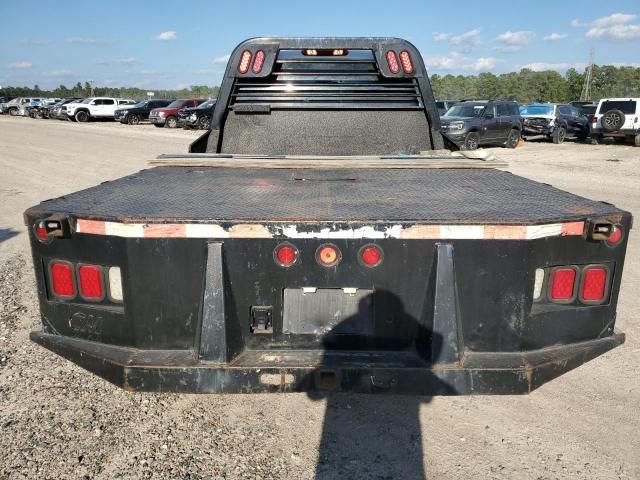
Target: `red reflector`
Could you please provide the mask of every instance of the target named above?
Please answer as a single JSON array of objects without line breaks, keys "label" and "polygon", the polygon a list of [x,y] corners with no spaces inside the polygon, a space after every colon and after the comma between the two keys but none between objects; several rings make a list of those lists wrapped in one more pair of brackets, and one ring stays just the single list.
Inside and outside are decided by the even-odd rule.
[{"label": "red reflector", "polygon": [[260,50],[256,53],[252,68],[253,73],[260,73],[263,67],[265,59],[265,55],[264,51]]},{"label": "red reflector", "polygon": [[614,246],[620,243],[623,238],[624,234],[623,226],[619,225],[614,225],[611,233],[607,241],[607,242],[610,246]]},{"label": "red reflector", "polygon": [[386,58],[389,69],[394,74],[399,72],[400,68],[396,54],[396,52],[392,50],[386,52]]},{"label": "red reflector", "polygon": [[380,248],[374,245],[368,245],[363,247],[360,251],[360,258],[362,262],[365,266],[372,267],[378,266],[382,260],[382,252]]},{"label": "red reflector", "polygon": [[326,244],[320,246],[316,252],[316,258],[319,263],[323,266],[329,267],[337,264],[341,259],[341,254],[339,250],[336,246],[330,244]]},{"label": "red reflector", "polygon": [[238,66],[238,69],[239,73],[244,74],[249,70],[250,63],[252,55],[252,53],[248,50],[244,50],[242,53]]},{"label": "red reflector", "polygon": [[576,270],[572,268],[558,268],[552,272],[550,282],[551,285],[550,290],[550,300],[563,301],[571,300],[574,296],[576,275]]},{"label": "red reflector", "polygon": [[287,244],[282,244],[275,248],[277,249],[274,252],[274,257],[276,261],[279,265],[284,267],[288,267],[294,264],[297,260],[299,252],[293,245]]},{"label": "red reflector", "polygon": [[605,299],[607,280],[607,270],[600,267],[593,267],[584,271],[583,276],[581,294],[581,299],[590,302],[599,302]]},{"label": "red reflector", "polygon": [[52,262],[50,265],[51,286],[54,294],[59,297],[71,298],[75,296],[75,283],[74,279],[73,268],[70,263],[62,262]]},{"label": "red reflector", "polygon": [[88,300],[101,300],[104,296],[102,273],[101,267],[93,265],[83,265],[78,268],[79,278],[80,293],[82,297]]},{"label": "red reflector", "polygon": [[45,227],[45,223],[44,222],[40,222],[34,225],[34,231],[37,238],[42,242],[47,242],[51,240],[49,236]]},{"label": "red reflector", "polygon": [[403,50],[399,55],[403,70],[406,74],[410,74],[414,72],[414,68],[411,57],[408,51],[407,50]]}]

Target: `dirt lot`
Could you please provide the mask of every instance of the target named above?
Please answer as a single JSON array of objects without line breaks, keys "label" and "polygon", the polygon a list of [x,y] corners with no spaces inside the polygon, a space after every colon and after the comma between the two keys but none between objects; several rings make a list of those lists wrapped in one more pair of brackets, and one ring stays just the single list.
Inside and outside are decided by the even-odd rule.
[{"label": "dirt lot", "polygon": [[[124,392],[28,341],[28,332],[39,327],[37,302],[22,211],[37,202],[145,168],[146,161],[163,152],[184,152],[197,133],[109,123],[81,124],[0,116],[0,335],[0,478],[7,479],[213,479],[260,478],[377,479],[458,478],[589,479],[640,478],[640,325],[637,318],[640,310],[640,238],[632,231],[618,312],[618,328],[627,333],[627,344],[525,396],[412,398],[403,397],[339,396],[317,401],[303,394],[217,396],[136,394]],[[568,143],[561,145],[531,142],[516,150],[495,149],[495,154],[510,161],[510,171],[592,198],[607,201],[636,213],[640,212],[640,148],[616,145],[596,146]]]}]

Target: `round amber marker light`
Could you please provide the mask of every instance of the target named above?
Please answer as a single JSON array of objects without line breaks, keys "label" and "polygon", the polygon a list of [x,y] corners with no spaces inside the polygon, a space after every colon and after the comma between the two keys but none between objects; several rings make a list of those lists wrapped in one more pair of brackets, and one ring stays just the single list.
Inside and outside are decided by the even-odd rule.
[{"label": "round amber marker light", "polygon": [[319,262],[325,266],[331,266],[337,263],[340,259],[340,254],[337,248],[331,245],[324,245],[319,248],[317,255],[317,258]]}]

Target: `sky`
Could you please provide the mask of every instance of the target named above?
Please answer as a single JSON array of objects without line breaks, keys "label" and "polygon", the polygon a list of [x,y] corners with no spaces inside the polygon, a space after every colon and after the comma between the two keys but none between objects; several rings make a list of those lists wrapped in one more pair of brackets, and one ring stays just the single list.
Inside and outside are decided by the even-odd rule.
[{"label": "sky", "polygon": [[17,1],[0,0],[0,86],[39,86],[46,89],[88,81],[100,86],[132,86],[150,90],[181,88],[193,85],[216,85],[220,83],[229,54],[236,45],[246,38],[258,36],[393,36],[407,38],[422,52],[429,74],[476,74],[482,72],[505,73],[526,67],[535,70],[554,69],[563,73],[570,67],[585,69],[591,47],[595,53],[595,63],[640,66],[640,0],[579,1],[569,0],[560,1],[538,0],[530,2],[493,0],[417,1],[327,1],[320,2],[288,1],[157,1],[27,0]]}]

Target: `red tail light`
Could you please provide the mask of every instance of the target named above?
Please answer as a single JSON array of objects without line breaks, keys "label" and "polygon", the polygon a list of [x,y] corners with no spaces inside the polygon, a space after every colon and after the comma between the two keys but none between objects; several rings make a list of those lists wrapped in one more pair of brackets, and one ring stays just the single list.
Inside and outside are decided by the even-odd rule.
[{"label": "red tail light", "polygon": [[264,51],[260,50],[256,52],[255,57],[252,68],[253,73],[257,73],[256,74],[260,73],[263,67],[265,59],[265,55]]},{"label": "red tail light", "polygon": [[392,50],[386,52],[386,58],[389,69],[394,74],[399,72],[400,68],[397,57],[396,52]]},{"label": "red tail light", "polygon": [[383,257],[382,250],[378,246],[374,245],[367,245],[362,247],[359,253],[360,261],[361,259],[362,264],[368,267],[375,267],[379,265],[382,261]]},{"label": "red tail light", "polygon": [[399,55],[403,70],[406,74],[410,74],[414,72],[414,68],[411,57],[408,51],[406,50],[402,50]]},{"label": "red tail light", "polygon": [[338,264],[342,257],[340,250],[334,245],[330,244],[324,244],[319,247],[316,252],[316,259],[321,266],[330,267]]},{"label": "red tail light", "polygon": [[80,265],[78,270],[80,294],[85,300],[98,301],[104,299],[104,289],[102,271],[101,267],[93,265]]},{"label": "red tail light", "polygon": [[552,271],[550,279],[550,285],[549,296],[552,301],[565,302],[572,300],[575,295],[575,287],[577,272],[575,268],[567,267],[561,267]]},{"label": "red tail light", "polygon": [[614,225],[610,235],[607,241],[607,245],[614,246],[620,244],[624,236],[624,228],[620,225]]},{"label": "red tail light", "polygon": [[49,242],[51,239],[48,234],[45,226],[45,222],[41,221],[34,225],[34,232],[39,241],[44,242]]},{"label": "red tail light", "polygon": [[53,292],[57,297],[66,298],[73,298],[76,294],[74,274],[72,263],[56,261],[50,264],[50,273],[51,287]]},{"label": "red tail light", "polygon": [[597,123],[597,117],[594,115],[593,114],[590,118],[590,122],[593,123]]},{"label": "red tail light", "polygon": [[279,244],[274,251],[274,259],[276,263],[283,267],[289,267],[296,263],[299,253],[296,247],[292,245],[287,243]]},{"label": "red tail light", "polygon": [[593,302],[597,303],[602,302],[605,298],[607,287],[607,283],[608,273],[606,269],[602,267],[590,267],[584,270],[583,275],[581,289],[581,300],[585,302]]},{"label": "red tail light", "polygon": [[244,50],[242,53],[239,63],[237,68],[238,68],[239,73],[244,74],[248,72],[250,66],[250,62],[252,57],[252,53],[248,50]]}]

